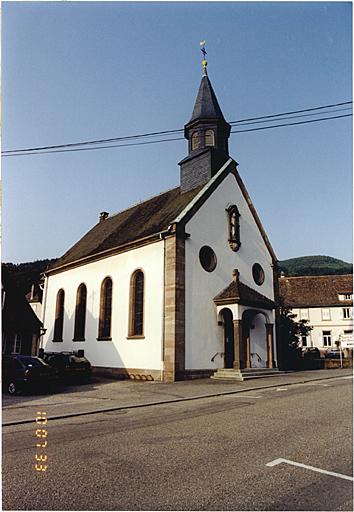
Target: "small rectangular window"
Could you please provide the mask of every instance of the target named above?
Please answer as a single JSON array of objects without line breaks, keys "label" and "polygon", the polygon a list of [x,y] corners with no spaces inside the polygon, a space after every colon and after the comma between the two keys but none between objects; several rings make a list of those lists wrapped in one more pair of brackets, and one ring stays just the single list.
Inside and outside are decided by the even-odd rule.
[{"label": "small rectangular window", "polygon": [[343,319],[348,319],[352,318],[352,308],[343,308]]},{"label": "small rectangular window", "polygon": [[330,308],[322,308],[322,320],[330,320],[331,318],[330,312]]},{"label": "small rectangular window", "polygon": [[309,310],[307,309],[300,309],[300,320],[309,320]]},{"label": "small rectangular window", "polygon": [[322,331],[322,335],[323,345],[324,347],[328,347],[332,345],[331,335],[331,331]]}]

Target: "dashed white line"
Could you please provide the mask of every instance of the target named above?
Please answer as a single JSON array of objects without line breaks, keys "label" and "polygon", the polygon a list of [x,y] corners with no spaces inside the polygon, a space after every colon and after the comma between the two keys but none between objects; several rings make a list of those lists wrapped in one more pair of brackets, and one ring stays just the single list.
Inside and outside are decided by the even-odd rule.
[{"label": "dashed white line", "polygon": [[271,467],[283,463],[289,464],[294,466],[301,467],[307,469],[324,474],[331,476],[333,476],[347,480],[354,481],[354,478],[350,476],[338,473],[325,470],[293,461],[281,458],[278,458],[266,464],[266,466]]},{"label": "dashed white line", "polygon": [[287,388],[281,387],[283,388],[276,388],[276,391],[286,391],[289,389]]}]

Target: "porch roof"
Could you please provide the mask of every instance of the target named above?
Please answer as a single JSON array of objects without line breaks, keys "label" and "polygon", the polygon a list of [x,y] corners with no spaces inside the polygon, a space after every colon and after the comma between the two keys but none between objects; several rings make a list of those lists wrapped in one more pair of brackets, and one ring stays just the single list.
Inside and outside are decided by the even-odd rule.
[{"label": "porch roof", "polygon": [[216,305],[231,304],[235,303],[250,306],[257,307],[270,310],[275,309],[276,305],[275,302],[243,283],[236,279],[231,282],[227,287],[214,297],[214,301]]}]

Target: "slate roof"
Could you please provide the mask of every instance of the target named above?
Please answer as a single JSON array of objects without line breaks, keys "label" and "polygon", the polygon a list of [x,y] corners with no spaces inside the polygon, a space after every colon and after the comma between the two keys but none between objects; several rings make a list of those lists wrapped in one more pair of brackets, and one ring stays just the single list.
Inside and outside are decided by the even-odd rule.
[{"label": "slate roof", "polygon": [[210,81],[208,76],[203,76],[195,103],[193,111],[192,116],[188,124],[200,118],[221,119],[226,122],[223,115]]},{"label": "slate roof", "polygon": [[234,280],[227,287],[214,298],[214,302],[217,304],[223,304],[238,303],[244,305],[258,307],[266,309],[275,309],[275,303],[271,300],[245,284],[238,280]]},{"label": "slate roof", "polygon": [[352,301],[347,301],[339,300],[338,294],[353,293],[353,279],[352,275],[326,275],[324,276],[313,276],[285,277],[279,278],[280,295],[286,304],[292,307],[304,307],[339,306],[352,305]]},{"label": "slate roof", "polygon": [[156,234],[167,229],[170,224],[195,196],[200,191],[202,187],[198,187],[192,190],[182,193],[180,191],[180,186],[131,207],[121,212],[108,217],[97,224],[60,258],[54,264],[49,270],[53,270],[58,267],[72,263],[79,259],[95,255],[104,251],[117,248],[128,243]]}]

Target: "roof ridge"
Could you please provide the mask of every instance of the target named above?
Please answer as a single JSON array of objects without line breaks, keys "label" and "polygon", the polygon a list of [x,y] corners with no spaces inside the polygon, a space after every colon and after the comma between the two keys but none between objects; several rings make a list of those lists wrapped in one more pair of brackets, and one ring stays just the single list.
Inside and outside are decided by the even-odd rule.
[{"label": "roof ridge", "polygon": [[151,196],[144,200],[140,201],[138,201],[132,205],[117,212],[110,214],[109,213],[108,219],[110,219],[125,212],[130,210],[130,209],[134,208],[151,200],[167,193],[180,188],[180,186],[175,186],[177,187],[174,187],[159,193]]}]

